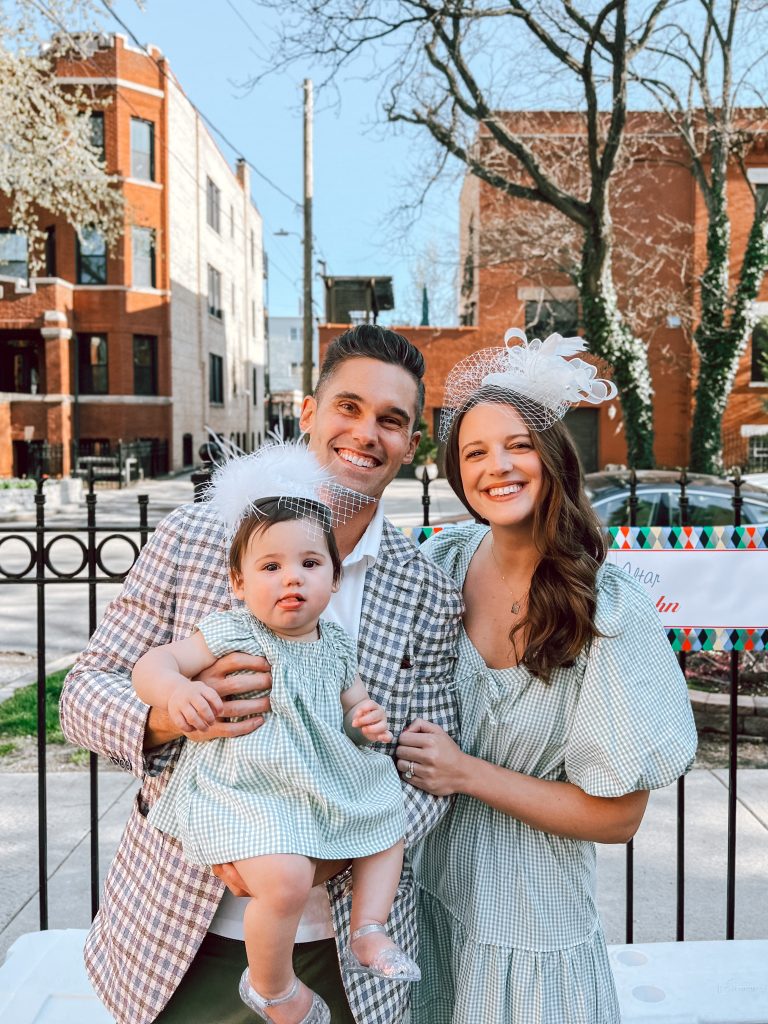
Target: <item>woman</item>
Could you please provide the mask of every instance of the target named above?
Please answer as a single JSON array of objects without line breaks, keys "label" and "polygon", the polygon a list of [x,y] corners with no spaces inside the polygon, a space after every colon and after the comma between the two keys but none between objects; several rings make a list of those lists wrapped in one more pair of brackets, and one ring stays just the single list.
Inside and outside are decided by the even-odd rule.
[{"label": "woman", "polygon": [[456,680],[461,719],[461,750],[438,726],[418,721],[401,735],[397,764],[411,784],[437,795],[457,794],[452,811],[426,839],[417,854],[422,981],[414,996],[412,1024],[619,1024],[618,1004],[595,903],[595,843],[626,843],[643,818],[649,790],[669,784],[692,765],[697,739],[683,678],[648,594],[617,567],[605,563],[604,537],[585,496],[577,453],[560,419],[570,405],[584,399],[596,404],[615,395],[614,385],[595,379],[595,368],[573,356],[584,343],[554,335],[543,344],[511,331],[523,344],[474,354],[454,368],[446,385],[447,471],[451,486],[479,522],[448,529],[430,539],[423,548],[463,589],[466,607]]}]

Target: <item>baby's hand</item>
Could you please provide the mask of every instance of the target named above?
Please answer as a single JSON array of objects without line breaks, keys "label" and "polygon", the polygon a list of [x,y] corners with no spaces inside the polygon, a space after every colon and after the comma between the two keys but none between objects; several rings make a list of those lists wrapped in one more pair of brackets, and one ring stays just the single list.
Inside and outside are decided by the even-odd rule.
[{"label": "baby's hand", "polygon": [[206,732],[214,723],[224,708],[224,703],[215,690],[204,683],[196,680],[185,681],[173,690],[168,700],[168,713],[175,727],[185,733],[190,733],[195,731]]},{"label": "baby's hand", "polygon": [[368,741],[375,742],[388,742],[393,739],[393,735],[388,728],[385,710],[372,699],[366,699],[356,705],[351,723],[353,727],[359,730]]}]

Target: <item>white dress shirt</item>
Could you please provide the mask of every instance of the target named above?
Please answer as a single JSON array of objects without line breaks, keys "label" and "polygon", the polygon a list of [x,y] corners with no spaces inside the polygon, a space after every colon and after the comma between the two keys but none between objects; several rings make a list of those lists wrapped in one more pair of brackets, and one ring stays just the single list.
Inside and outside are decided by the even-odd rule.
[{"label": "white dress shirt", "polygon": [[[378,557],[382,535],[384,519],[383,507],[380,501],[371,522],[353,550],[343,561],[343,574],[340,588],[331,599],[321,618],[336,622],[357,642],[366,574]],[[306,942],[334,937],[330,909],[325,887],[321,885],[312,889],[297,931],[296,942]],[[243,940],[243,916],[249,897],[235,897],[226,889],[209,929],[213,933],[234,939]]]}]

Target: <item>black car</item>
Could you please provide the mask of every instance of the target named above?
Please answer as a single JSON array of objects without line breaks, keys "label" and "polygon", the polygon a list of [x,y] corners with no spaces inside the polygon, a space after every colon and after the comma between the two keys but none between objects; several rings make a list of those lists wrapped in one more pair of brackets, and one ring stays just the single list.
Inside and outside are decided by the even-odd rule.
[{"label": "black car", "polygon": [[[673,526],[682,525],[680,510],[680,473],[676,471],[637,471],[637,501],[636,526]],[[686,493],[688,500],[687,525],[700,526],[730,525],[734,523],[733,497],[735,489],[729,479],[692,473],[687,480]],[[587,494],[604,527],[629,525],[629,471],[587,473],[586,478]],[[743,502],[741,510],[741,525],[768,525],[768,490],[754,484],[744,483],[740,489]]]}]

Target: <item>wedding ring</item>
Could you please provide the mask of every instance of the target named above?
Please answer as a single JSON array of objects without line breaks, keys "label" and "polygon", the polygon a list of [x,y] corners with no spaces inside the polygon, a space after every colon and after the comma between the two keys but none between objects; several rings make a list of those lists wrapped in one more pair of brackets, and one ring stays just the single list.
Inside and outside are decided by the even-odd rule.
[{"label": "wedding ring", "polygon": [[415,774],[414,763],[411,761],[409,761],[408,768],[404,773],[404,778],[409,780],[413,778]]}]

